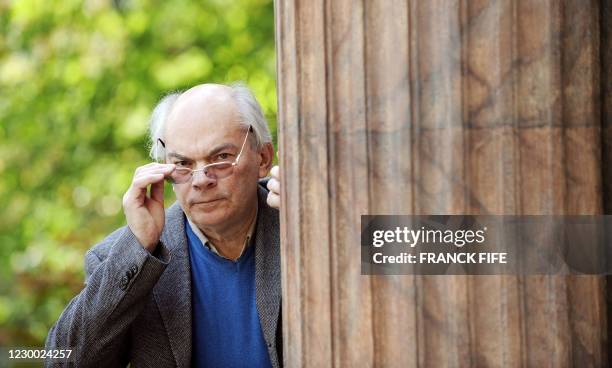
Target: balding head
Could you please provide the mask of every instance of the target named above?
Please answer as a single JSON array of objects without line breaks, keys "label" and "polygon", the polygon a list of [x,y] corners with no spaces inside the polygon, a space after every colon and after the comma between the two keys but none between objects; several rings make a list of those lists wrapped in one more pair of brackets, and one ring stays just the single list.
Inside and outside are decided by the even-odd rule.
[{"label": "balding head", "polygon": [[240,123],[240,119],[231,88],[226,86],[215,84],[203,84],[194,87],[181,94],[175,102],[167,120],[164,133],[175,131],[177,129],[182,129],[184,125],[190,126],[195,123],[220,121]]},{"label": "balding head", "polygon": [[231,87],[215,84],[203,84],[192,88],[186,91],[179,96],[175,102],[167,118],[163,133],[167,140],[172,140],[185,138],[194,132],[203,128],[206,130],[213,130],[223,125],[231,125],[240,126],[242,122]]},{"label": "balding head", "polygon": [[252,125],[254,133],[254,140],[258,148],[267,143],[271,143],[271,135],[267,123],[260,106],[249,89],[242,84],[237,83],[229,86],[218,84],[202,84],[194,87],[182,93],[173,93],[163,98],[153,111],[150,126],[151,157],[156,160],[163,160],[164,151],[158,150],[157,143],[158,138],[165,140],[167,126],[171,126],[171,130],[180,129],[181,125],[185,124],[184,129],[206,116],[207,121],[221,121],[246,126]]}]

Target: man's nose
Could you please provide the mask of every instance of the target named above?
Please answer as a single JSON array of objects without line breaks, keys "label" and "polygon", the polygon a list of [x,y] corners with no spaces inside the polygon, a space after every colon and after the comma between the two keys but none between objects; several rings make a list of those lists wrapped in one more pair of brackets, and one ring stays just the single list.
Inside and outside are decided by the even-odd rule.
[{"label": "man's nose", "polygon": [[204,170],[199,170],[201,171],[197,171],[193,172],[192,181],[192,186],[202,188],[211,187],[215,185],[217,180],[214,176],[209,173],[205,173]]}]

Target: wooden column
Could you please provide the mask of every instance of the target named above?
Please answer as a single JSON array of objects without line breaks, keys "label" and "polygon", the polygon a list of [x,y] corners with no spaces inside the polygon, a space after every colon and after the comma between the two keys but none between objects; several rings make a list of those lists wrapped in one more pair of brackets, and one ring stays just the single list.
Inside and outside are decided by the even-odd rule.
[{"label": "wooden column", "polygon": [[284,353],[287,367],[598,367],[607,366],[605,281],[603,277],[517,276],[364,276],[360,274],[360,215],[365,214],[601,214],[603,210],[602,115],[602,82],[611,75],[609,63],[603,70],[600,31],[605,1],[571,0],[426,1],[408,0],[276,0],[276,13],[280,146],[284,203],[281,213]]}]

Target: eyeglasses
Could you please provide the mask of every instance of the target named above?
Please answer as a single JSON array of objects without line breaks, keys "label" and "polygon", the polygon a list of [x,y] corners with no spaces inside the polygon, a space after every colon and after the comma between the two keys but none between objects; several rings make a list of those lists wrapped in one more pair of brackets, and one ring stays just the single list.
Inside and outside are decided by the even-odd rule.
[{"label": "eyeglasses", "polygon": [[[196,172],[201,172],[209,178],[220,179],[227,177],[233,174],[233,169],[238,164],[249,134],[253,129],[250,124],[242,144],[240,151],[233,162],[231,161],[220,161],[211,163],[203,167],[204,168],[194,170],[186,167],[176,167],[174,171],[166,179],[174,184],[181,184],[186,183],[192,180],[193,176]],[[158,137],[158,143],[162,145],[165,149],[165,143]]]}]

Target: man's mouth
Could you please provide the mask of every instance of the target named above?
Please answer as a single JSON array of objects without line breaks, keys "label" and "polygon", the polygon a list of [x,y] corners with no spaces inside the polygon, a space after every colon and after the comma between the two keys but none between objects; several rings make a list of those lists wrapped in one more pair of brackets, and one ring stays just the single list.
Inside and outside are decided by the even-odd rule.
[{"label": "man's mouth", "polygon": [[218,199],[214,199],[203,201],[201,201],[193,202],[192,205],[204,205],[213,204],[222,200],[224,198],[216,198]]}]

